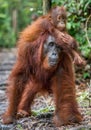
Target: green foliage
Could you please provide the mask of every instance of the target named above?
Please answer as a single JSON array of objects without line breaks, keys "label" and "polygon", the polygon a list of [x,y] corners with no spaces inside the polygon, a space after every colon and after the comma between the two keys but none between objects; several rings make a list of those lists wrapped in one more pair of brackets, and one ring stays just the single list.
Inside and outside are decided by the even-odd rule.
[{"label": "green foliage", "polygon": [[20,130],[25,130],[23,129],[21,124],[17,124],[17,129]]},{"label": "green foliage", "polygon": [[90,73],[88,72],[84,72],[83,77],[85,78],[83,79],[90,78]]},{"label": "green foliage", "polygon": [[32,111],[32,115],[36,116],[42,114],[47,113],[51,111],[54,111],[54,107],[52,106],[48,106],[50,107],[46,107],[35,111]]},{"label": "green foliage", "polygon": [[[39,14],[43,13],[41,11],[41,0],[30,0],[32,1],[28,0],[27,1],[23,0],[10,0],[12,1],[4,0],[5,1],[1,0],[0,1],[0,47],[13,47],[15,45],[18,34],[18,32],[22,31],[22,29],[28,25],[29,23],[30,25],[31,19],[31,14],[35,12],[38,12]],[[15,9],[17,13],[16,23],[17,21],[16,26],[16,32],[13,24],[14,19],[14,17],[13,13]],[[31,9],[32,7],[32,11]]]},{"label": "green foliage", "polygon": [[86,90],[84,93],[83,91],[78,99],[81,103],[82,102],[88,97],[88,92]]},{"label": "green foliage", "polygon": [[86,44],[82,46],[81,44],[80,49],[82,51],[82,55],[86,58],[91,59],[91,46],[89,46]]},{"label": "green foliage", "polygon": [[[89,102],[90,100],[89,95],[89,91],[85,90],[87,91],[80,92],[82,93],[80,95],[77,99],[79,103],[80,104],[84,107],[89,107]],[[85,112],[87,113],[87,115],[91,114],[88,112],[90,111]]]},{"label": "green foliage", "polygon": [[[0,33],[0,46],[2,47],[6,46],[7,47],[12,46],[15,41],[15,35],[11,27],[11,22],[10,24],[11,18],[7,16],[9,16],[9,9],[8,11],[9,5],[7,1],[2,2],[4,1],[2,0],[0,2],[1,7],[0,8],[0,26],[1,24],[0,28],[1,32]],[[10,46],[10,42],[11,40],[11,44]],[[14,37],[14,39],[11,38]]]}]

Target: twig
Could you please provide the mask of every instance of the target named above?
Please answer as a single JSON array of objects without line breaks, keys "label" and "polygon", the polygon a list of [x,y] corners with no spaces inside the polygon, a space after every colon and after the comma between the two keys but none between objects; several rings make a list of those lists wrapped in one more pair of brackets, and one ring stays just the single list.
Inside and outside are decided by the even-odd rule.
[{"label": "twig", "polygon": [[88,22],[91,16],[91,14],[90,14],[86,21],[86,26],[85,30],[86,34],[86,38],[88,42],[89,46],[91,46],[91,44],[89,40],[87,32],[87,28]]}]

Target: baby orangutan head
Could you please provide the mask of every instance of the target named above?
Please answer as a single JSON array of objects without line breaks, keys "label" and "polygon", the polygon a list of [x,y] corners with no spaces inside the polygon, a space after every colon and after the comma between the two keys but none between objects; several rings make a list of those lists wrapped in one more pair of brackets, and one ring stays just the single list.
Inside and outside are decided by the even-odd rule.
[{"label": "baby orangutan head", "polygon": [[66,29],[66,25],[67,15],[65,7],[61,6],[62,7],[56,6],[58,7],[54,7],[51,11],[51,17],[50,15],[51,21],[55,27],[59,29],[61,31],[65,31]]}]

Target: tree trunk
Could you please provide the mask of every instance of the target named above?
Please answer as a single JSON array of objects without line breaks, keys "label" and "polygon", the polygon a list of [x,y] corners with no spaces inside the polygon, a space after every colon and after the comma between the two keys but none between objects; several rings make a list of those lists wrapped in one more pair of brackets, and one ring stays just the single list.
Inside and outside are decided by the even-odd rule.
[{"label": "tree trunk", "polygon": [[12,15],[12,19],[13,29],[16,34],[17,28],[17,10],[15,10],[17,9],[13,10]]},{"label": "tree trunk", "polygon": [[48,12],[51,8],[52,1],[51,3],[51,1],[53,0],[43,0],[43,12],[44,16],[47,12],[48,14]]}]

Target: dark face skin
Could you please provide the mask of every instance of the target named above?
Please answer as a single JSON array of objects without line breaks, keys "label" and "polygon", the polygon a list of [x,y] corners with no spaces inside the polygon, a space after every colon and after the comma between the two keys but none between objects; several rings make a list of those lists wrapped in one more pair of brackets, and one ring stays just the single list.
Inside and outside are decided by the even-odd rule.
[{"label": "dark face skin", "polygon": [[45,44],[44,45],[44,50],[43,48],[44,51],[43,52],[45,57],[47,57],[45,62],[48,62],[46,64],[49,68],[52,67],[56,67],[58,63],[60,58],[61,48],[57,45],[54,37],[50,36],[49,36]]}]

